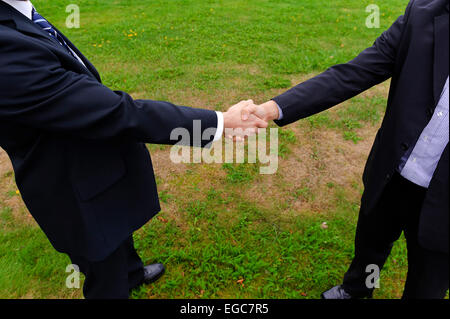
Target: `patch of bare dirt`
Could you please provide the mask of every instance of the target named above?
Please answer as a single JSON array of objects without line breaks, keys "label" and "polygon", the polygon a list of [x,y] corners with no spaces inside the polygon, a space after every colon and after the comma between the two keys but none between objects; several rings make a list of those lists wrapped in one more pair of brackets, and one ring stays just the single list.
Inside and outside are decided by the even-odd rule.
[{"label": "patch of bare dirt", "polygon": [[16,185],[14,178],[12,166],[8,156],[4,150],[0,149],[0,209],[5,208],[10,208],[12,211],[12,216],[17,223],[33,226],[36,226],[37,224],[29,213],[24,203],[21,198]]},{"label": "patch of bare dirt", "polygon": [[12,166],[10,160],[8,156],[4,150],[0,148],[0,176],[3,176],[9,172],[13,171],[12,170]]},{"label": "patch of bare dirt", "polygon": [[[310,130],[294,123],[286,127],[294,132],[297,138],[295,145],[288,145],[292,152],[284,159],[279,157],[279,165],[277,173],[271,176],[261,176],[257,183],[252,184],[245,192],[247,198],[254,200],[264,207],[276,209],[283,214],[293,210],[300,214],[325,211],[333,207],[334,192],[338,188],[344,190],[350,200],[359,200],[362,187],[362,173],[379,125],[373,125],[367,124],[356,131],[361,140],[356,144],[352,141],[345,141],[340,130],[326,128]],[[385,82],[363,93],[362,97],[387,96],[389,86],[389,82]],[[304,81],[314,75],[306,75],[292,80],[294,83]],[[283,200],[286,205],[273,204]]]}]

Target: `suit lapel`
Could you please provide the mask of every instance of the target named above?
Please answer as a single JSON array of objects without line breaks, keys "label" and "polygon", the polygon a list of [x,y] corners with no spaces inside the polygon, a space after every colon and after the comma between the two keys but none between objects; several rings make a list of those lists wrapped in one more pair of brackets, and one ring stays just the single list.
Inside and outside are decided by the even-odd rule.
[{"label": "suit lapel", "polygon": [[448,2],[447,5],[447,13],[440,16],[435,17],[434,26],[434,69],[433,90],[435,106],[438,103],[442,90],[446,80],[449,75],[449,25]]},{"label": "suit lapel", "polygon": [[101,82],[101,78],[98,72],[91,62],[86,58],[70,40],[59,30],[53,25],[52,25],[55,30],[62,36],[64,40],[71,49],[76,53],[78,57],[82,60],[86,67],[99,82]]}]

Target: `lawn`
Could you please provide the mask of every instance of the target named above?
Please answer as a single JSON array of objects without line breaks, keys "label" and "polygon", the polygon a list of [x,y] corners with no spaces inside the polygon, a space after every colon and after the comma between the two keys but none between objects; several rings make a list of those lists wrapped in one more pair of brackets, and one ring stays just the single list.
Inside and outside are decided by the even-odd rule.
[{"label": "lawn", "polygon": [[[169,147],[149,145],[155,168],[163,212],[134,234],[136,246],[145,263],[162,262],[168,267],[165,276],[155,284],[143,287],[133,292],[133,298],[319,298],[321,292],[340,282],[352,258],[354,235],[362,190],[362,171],[385,108],[389,83],[382,83],[359,96],[328,111],[298,122],[280,130],[279,169],[275,175],[259,175],[258,164],[174,164],[169,161]],[[68,36],[99,70],[106,85],[113,89],[126,91],[136,98],[168,100],[178,104],[222,110],[243,99],[253,98],[257,102],[263,102],[334,64],[346,62],[370,45],[404,10],[408,0],[377,1],[381,15],[379,30],[365,27],[367,0],[318,1],[308,0],[225,0],[221,1],[165,0],[120,1],[116,0],[53,1],[33,0],[36,9]],[[0,150],[0,298],[82,298],[81,289],[68,289],[65,285],[68,257],[55,251],[27,211],[14,184],[14,175],[5,154]],[[405,243],[403,237],[395,246],[382,274],[375,298],[401,298],[407,267]],[[78,4],[81,10],[81,26],[78,30],[65,28],[66,6],[70,3]]]}]

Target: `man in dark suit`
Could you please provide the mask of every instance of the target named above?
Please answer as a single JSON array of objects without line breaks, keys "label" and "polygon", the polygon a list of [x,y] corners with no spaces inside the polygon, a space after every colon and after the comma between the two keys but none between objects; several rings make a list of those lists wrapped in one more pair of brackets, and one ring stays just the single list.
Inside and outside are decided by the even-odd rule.
[{"label": "man in dark suit", "polygon": [[[146,100],[134,100],[124,92],[114,92],[103,85],[96,69],[66,37],[35,10],[29,1],[0,0],[0,145],[8,154],[14,167],[16,182],[28,209],[56,249],[67,254],[86,276],[83,292],[86,298],[128,298],[130,290],[143,283],[153,282],[161,276],[164,270],[163,265],[157,264],[144,267],[133,246],[132,233],[152,218],[160,209],[151,159],[144,143],[175,144],[181,140],[170,140],[171,132],[177,128],[185,128],[190,133],[192,146],[209,146],[213,140],[220,139],[224,128],[249,128],[264,127],[268,124],[255,117],[248,124],[241,121],[241,110],[249,101],[241,103],[225,114],[208,110],[179,107],[166,102]],[[195,120],[200,121],[200,127],[196,127]]]},{"label": "man in dark suit", "polygon": [[449,287],[448,248],[449,244],[449,116],[448,84],[449,64],[449,0],[412,0],[403,15],[369,47],[348,63],[334,66],[323,73],[291,89],[263,105],[251,105],[243,111],[243,119],[253,113],[268,121],[273,119],[281,127],[329,108],[354,96],[387,79],[392,78],[386,114],[369,156],[363,176],[365,190],[363,195],[355,242],[355,256],[342,284],[323,293],[321,297],[329,299],[344,299],[370,297],[374,287],[366,282],[374,267],[381,269],[390,253],[393,244],[404,231],[407,242],[409,267],[403,298],[443,298]]}]

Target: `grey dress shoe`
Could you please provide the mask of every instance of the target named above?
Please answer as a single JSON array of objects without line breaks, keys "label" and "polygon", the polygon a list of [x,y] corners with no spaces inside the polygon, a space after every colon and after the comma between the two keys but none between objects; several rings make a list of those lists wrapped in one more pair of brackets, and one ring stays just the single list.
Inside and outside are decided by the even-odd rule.
[{"label": "grey dress shoe", "polygon": [[152,264],[144,267],[144,274],[143,283],[145,284],[149,284],[154,282],[161,278],[165,271],[164,265],[160,263],[156,263],[158,264]]},{"label": "grey dress shoe", "polygon": [[322,299],[354,299],[354,297],[353,297],[345,291],[341,285],[338,285],[322,293],[321,296]]}]

